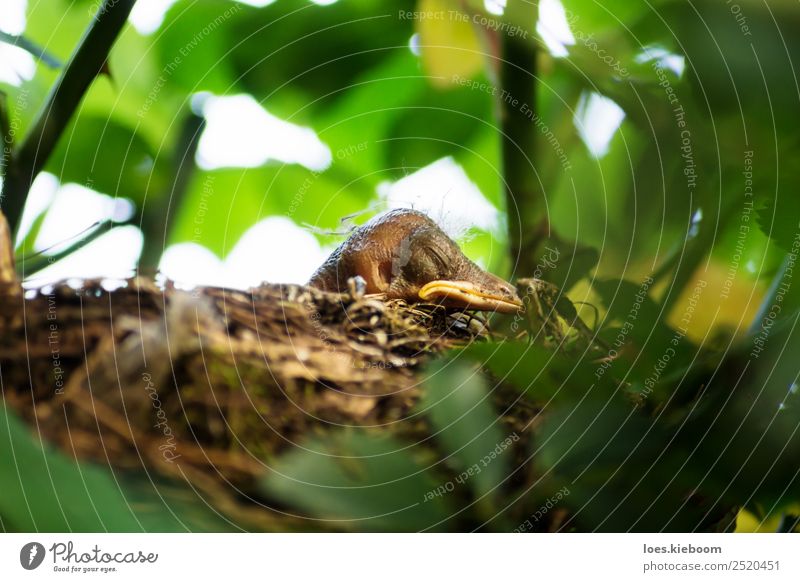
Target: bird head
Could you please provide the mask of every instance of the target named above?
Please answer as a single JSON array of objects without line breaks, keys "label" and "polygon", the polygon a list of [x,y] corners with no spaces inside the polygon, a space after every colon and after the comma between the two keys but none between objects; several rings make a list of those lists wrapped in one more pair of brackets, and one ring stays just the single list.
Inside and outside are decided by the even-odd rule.
[{"label": "bird head", "polygon": [[483,270],[466,256],[459,247],[434,221],[424,214],[413,210],[401,209],[391,211],[369,222],[355,231],[317,272],[309,284],[329,290],[342,290],[347,279],[358,275],[365,279],[367,293],[384,293],[387,298],[397,298],[412,302],[421,301],[459,308],[510,313],[518,311],[523,306],[514,287],[502,279]]}]

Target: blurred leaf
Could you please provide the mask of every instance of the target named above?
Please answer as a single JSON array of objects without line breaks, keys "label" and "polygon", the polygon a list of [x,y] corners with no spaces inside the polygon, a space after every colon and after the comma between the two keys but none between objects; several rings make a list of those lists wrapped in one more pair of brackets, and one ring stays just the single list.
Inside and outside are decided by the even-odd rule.
[{"label": "blurred leaf", "polygon": [[414,457],[407,446],[384,435],[358,433],[352,430],[343,430],[286,454],[273,464],[272,469],[262,483],[264,489],[274,498],[298,508],[318,519],[331,521],[330,525],[344,529],[392,532],[401,531],[417,531],[430,528],[442,529],[449,513],[443,500],[437,496],[426,502],[425,495],[440,484]]},{"label": "blurred leaf", "polygon": [[[785,252],[793,252],[793,246],[800,231],[800,168],[792,164],[775,168],[780,173],[775,181],[775,176],[756,178],[756,201],[758,224],[763,232],[780,246]],[[786,156],[793,157],[798,155],[798,150],[784,152]]]},{"label": "blurred leaf", "polygon": [[797,64],[800,60],[800,39],[794,32],[800,25],[800,15],[795,8],[779,4],[774,7],[755,3],[740,7],[744,21],[735,14],[728,4],[723,8],[714,0],[703,0],[694,4],[672,1],[661,15],[677,36],[685,53],[692,88],[698,100],[714,111],[715,116],[730,114],[739,119],[746,117],[748,126],[764,124],[781,132],[793,133],[790,128],[798,102],[796,85],[786,82],[787,75],[797,77]]},{"label": "blurred leaf", "polygon": [[663,0],[648,3],[630,2],[626,0],[607,0],[601,4],[591,0],[562,0],[566,12],[567,20],[572,22],[575,28],[591,31],[606,31],[610,30],[617,31],[624,29],[624,25],[629,24],[648,12],[656,10],[655,6],[665,1]]},{"label": "blurred leaf", "polygon": [[506,341],[494,343],[474,343],[459,352],[463,356],[485,367],[498,379],[512,384],[529,399],[540,404],[552,402],[555,398],[568,399],[580,399],[591,382],[588,367],[575,361],[572,357],[551,351],[539,345],[530,343]]},{"label": "blurred leaf", "polygon": [[649,335],[654,325],[662,316],[660,308],[650,296],[652,282],[648,278],[638,284],[631,281],[612,279],[595,279],[592,283],[595,290],[599,295],[606,308],[606,322],[614,322],[621,323],[628,321],[635,322],[633,336],[644,339]]},{"label": "blurred leaf", "polygon": [[483,64],[483,54],[472,24],[469,15],[460,12],[460,3],[449,0],[419,0],[417,11],[430,17],[417,19],[416,23],[422,55],[422,63],[432,85],[439,87],[447,87],[458,83],[458,79],[471,78],[481,71]]},{"label": "blurred leaf", "polygon": [[[407,112],[407,107],[419,102],[419,98],[430,90],[419,68],[418,59],[409,51],[394,51],[373,68],[361,73],[351,86],[339,96],[337,101],[328,109],[321,113],[320,138],[331,148],[336,166],[340,166],[362,182],[374,185],[387,178],[386,173],[398,170],[397,159],[387,159],[387,145],[392,143],[393,132],[397,125],[396,120]],[[378,172],[384,168],[387,172]]]},{"label": "blurred leaf", "polygon": [[559,240],[555,237],[551,237],[542,250],[537,264],[541,266],[541,272],[528,275],[550,282],[565,292],[569,291],[577,282],[587,277],[597,264],[599,259],[599,253],[595,248]]},{"label": "blurred leaf", "polygon": [[404,0],[389,7],[375,0],[341,0],[332,6],[322,6],[309,2],[277,1],[258,10],[243,9],[232,22],[227,42],[232,51],[226,61],[232,66],[239,83],[258,98],[266,98],[268,108],[295,116],[299,104],[309,113],[318,108],[330,107],[332,101],[345,96],[355,80],[384,60],[400,52],[409,53],[408,42],[412,34],[412,21],[399,18],[399,12],[412,9],[413,2]]},{"label": "blurred leaf", "polygon": [[686,432],[704,435],[695,460],[696,468],[709,467],[703,475],[703,486],[713,492],[719,490],[740,499],[748,499],[748,505],[762,507],[765,513],[779,511],[800,498],[796,459],[800,457],[800,393],[796,355],[800,349],[800,330],[797,325],[799,316],[795,314],[784,321],[769,324],[767,333],[760,325],[748,342],[727,353],[719,373],[713,375],[704,391],[703,404],[692,417]]},{"label": "blurred leaf", "polygon": [[669,446],[668,434],[663,427],[647,419],[617,395],[594,387],[580,402],[559,405],[545,420],[540,437],[542,444],[539,462],[543,470],[551,471],[567,483],[571,492],[565,501],[574,509],[566,526],[591,531],[681,531],[708,530],[728,512],[721,499],[704,500],[700,495],[692,497],[691,476],[684,471],[688,450]]},{"label": "blurred leaf", "polygon": [[15,250],[16,261],[19,263],[22,257],[27,257],[35,252],[34,245],[40,231],[45,218],[47,215],[47,211],[45,210],[38,215],[33,222],[28,232],[17,248]]},{"label": "blurred leaf", "polygon": [[203,506],[198,505],[195,497],[193,502],[180,502],[163,495],[156,487],[127,489],[119,474],[97,466],[80,464],[47,446],[31,435],[31,429],[14,415],[7,407],[0,405],[0,467],[5,468],[0,473],[0,513],[6,526],[15,531],[40,532],[172,532],[205,530],[210,531],[225,531],[231,529],[230,525]]},{"label": "blurred leaf", "polygon": [[252,19],[258,11],[251,7],[227,0],[183,0],[176,3],[167,13],[156,41],[157,66],[169,84],[178,86],[186,93],[205,91],[221,94],[234,92],[234,82],[237,77],[233,70],[229,52],[236,43],[233,39],[241,40],[234,24],[243,19]]},{"label": "blurred leaf", "polygon": [[[315,227],[335,230],[344,216],[362,211],[373,195],[372,190],[363,190],[363,185],[346,183],[337,173],[336,166],[322,173],[316,173],[301,166],[289,164],[276,164],[253,169],[224,169],[195,172],[184,201],[177,213],[169,243],[193,242],[203,245],[223,258],[230,251],[245,231],[267,216],[283,215],[301,225],[308,224]],[[326,200],[326,205],[319,205],[319,200]]]},{"label": "blurred leaf", "polygon": [[130,198],[138,202],[142,200],[143,193],[149,190],[159,192],[163,189],[166,181],[160,167],[155,165],[155,153],[135,130],[115,120],[92,115],[83,115],[71,124],[46,166],[46,170],[57,176],[62,183],[73,182],[109,195]]},{"label": "blurred leaf", "polygon": [[500,493],[498,489],[508,473],[508,463],[502,454],[509,446],[509,436],[500,429],[499,418],[491,403],[486,384],[478,371],[473,366],[466,366],[455,360],[437,362],[428,368],[426,385],[419,409],[430,419],[434,432],[434,437],[440,444],[440,449],[452,458],[457,472],[468,472],[460,475],[479,498],[485,495],[496,501]]},{"label": "blurred leaf", "polygon": [[386,155],[390,166],[416,168],[424,167],[443,157],[470,154],[463,148],[482,135],[495,133],[494,123],[481,121],[491,118],[492,102],[491,96],[485,92],[460,86],[457,90],[443,92],[429,88],[397,115],[388,130]]}]

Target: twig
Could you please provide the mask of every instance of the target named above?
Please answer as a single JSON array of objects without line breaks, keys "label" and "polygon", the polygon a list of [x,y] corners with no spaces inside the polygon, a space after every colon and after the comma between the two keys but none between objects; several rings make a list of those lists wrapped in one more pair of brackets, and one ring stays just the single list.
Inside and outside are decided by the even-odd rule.
[{"label": "twig", "polygon": [[[501,91],[498,100],[501,131],[502,165],[505,186],[511,260],[519,273],[532,273],[535,269],[535,252],[541,238],[540,229],[532,227],[543,217],[542,188],[533,161],[536,155],[536,137],[535,124],[529,116],[536,108],[536,67],[537,51],[534,44],[513,35],[502,34],[501,47],[500,81]],[[531,21],[535,21],[536,3],[513,1],[507,7],[506,14],[510,19],[513,11],[524,11]]]},{"label": "twig", "polygon": [[48,66],[54,69],[62,68],[62,64],[60,60],[46,52],[43,48],[23,36],[8,34],[0,30],[0,41],[17,47],[29,53]]},{"label": "twig", "polygon": [[20,276],[26,278],[65,257],[80,249],[109,231],[115,226],[124,226],[125,223],[116,223],[111,220],[107,220],[97,223],[95,228],[71,244],[60,251],[51,255],[46,255],[42,252],[27,257],[23,257],[17,263],[17,271]]},{"label": "twig", "polygon": [[175,178],[170,192],[164,205],[160,199],[143,205],[141,213],[140,224],[144,237],[143,247],[139,262],[139,269],[156,268],[162,254],[174,220],[175,214],[187,192],[196,168],[194,160],[200,135],[204,126],[204,118],[191,112],[183,123],[176,150],[174,165]]},{"label": "twig", "polygon": [[13,233],[17,229],[30,186],[49,158],[79,104],[92,82],[101,71],[112,47],[127,20],[135,0],[105,0],[71,58],[49,94],[31,129],[11,159],[3,189],[2,206]]}]

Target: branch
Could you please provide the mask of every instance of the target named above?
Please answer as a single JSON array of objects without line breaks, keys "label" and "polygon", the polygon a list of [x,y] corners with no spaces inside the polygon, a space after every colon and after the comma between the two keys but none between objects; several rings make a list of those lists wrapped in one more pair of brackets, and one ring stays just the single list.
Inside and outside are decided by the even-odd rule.
[{"label": "branch", "polygon": [[12,231],[16,231],[31,184],[46,163],[89,87],[93,81],[102,70],[111,49],[127,19],[136,0],[105,0],[71,58],[52,89],[31,129],[18,149],[12,156],[3,189],[2,206]]},{"label": "branch", "polygon": [[[60,251],[51,255],[45,255],[46,250],[34,254],[27,257],[23,256],[17,263],[17,272],[20,277],[27,278],[39,271],[62,259],[87,245],[117,226],[124,226],[126,223],[115,223],[111,220],[106,220],[98,223],[87,231],[78,235],[80,238]],[[59,246],[64,243],[58,243]]]},{"label": "branch", "polygon": [[[144,241],[138,269],[155,269],[163,252],[174,221],[175,214],[180,207],[189,187],[196,168],[194,160],[200,136],[205,124],[204,118],[190,111],[188,117],[184,120],[175,152],[175,158],[173,164],[175,178],[169,196],[165,196],[160,200],[156,200],[147,205],[146,200],[141,211],[140,226],[143,232]],[[161,203],[166,199],[166,207]]]},{"label": "branch", "polygon": [[[536,66],[537,52],[533,43],[502,32],[501,46],[500,83],[502,91],[499,99],[500,115],[502,169],[505,185],[511,259],[516,271],[523,274],[531,274],[535,269],[535,253],[543,234],[539,224],[544,206],[542,186],[533,161],[536,155],[536,126],[529,115],[536,110]],[[528,13],[528,20],[535,21],[536,4],[511,0],[505,13],[510,19],[514,10]]]},{"label": "branch", "polygon": [[61,68],[62,64],[57,58],[48,53],[41,47],[23,36],[13,35],[0,31],[0,41],[17,47],[27,52],[41,61],[51,68],[56,69]]},{"label": "branch", "polygon": [[19,285],[15,272],[13,246],[13,241],[5,218],[1,210],[0,213],[0,298],[4,298],[7,295],[9,288]]},{"label": "branch", "polygon": [[11,141],[10,124],[7,106],[7,96],[5,92],[0,91],[0,176],[4,176],[6,168],[8,164],[10,156],[10,145]]}]

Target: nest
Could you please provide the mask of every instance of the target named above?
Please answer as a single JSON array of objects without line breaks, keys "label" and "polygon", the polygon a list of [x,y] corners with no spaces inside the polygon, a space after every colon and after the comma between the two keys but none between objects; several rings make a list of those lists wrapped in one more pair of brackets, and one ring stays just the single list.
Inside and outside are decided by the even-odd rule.
[{"label": "nest", "polygon": [[185,291],[135,278],[110,291],[99,281],[85,281],[75,287],[63,284],[5,297],[0,303],[0,363],[5,401],[52,443],[80,459],[131,470],[146,469],[168,479],[186,480],[212,497],[216,506],[239,521],[261,529],[292,529],[285,516],[241,501],[250,495],[276,455],[311,436],[339,426],[381,427],[386,430],[415,431],[414,423],[400,422],[413,409],[421,392],[415,372],[434,354],[488,336],[487,324],[474,316],[437,306],[415,305],[350,294],[334,294],[294,285],[266,285],[248,292],[218,288]]}]

